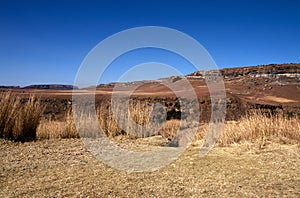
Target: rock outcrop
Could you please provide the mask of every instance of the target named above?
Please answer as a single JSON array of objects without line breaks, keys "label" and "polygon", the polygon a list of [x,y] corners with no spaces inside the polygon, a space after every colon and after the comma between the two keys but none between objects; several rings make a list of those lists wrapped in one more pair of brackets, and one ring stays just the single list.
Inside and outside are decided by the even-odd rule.
[{"label": "rock outcrop", "polygon": [[[262,77],[271,78],[284,79],[292,78],[296,80],[300,80],[300,64],[270,64],[268,65],[252,66],[233,68],[229,68],[221,69],[220,72],[225,79],[231,78],[242,77]],[[191,74],[187,75],[187,78],[193,79],[200,78],[204,78],[206,74],[207,71],[198,71]]]}]

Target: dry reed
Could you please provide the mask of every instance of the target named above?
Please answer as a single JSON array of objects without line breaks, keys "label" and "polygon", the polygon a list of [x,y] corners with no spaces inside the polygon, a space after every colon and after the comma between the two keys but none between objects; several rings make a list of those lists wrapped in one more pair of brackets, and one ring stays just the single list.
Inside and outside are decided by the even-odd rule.
[{"label": "dry reed", "polygon": [[[43,120],[40,124],[40,117],[44,108],[39,101],[33,96],[25,100],[10,92],[0,93],[0,137],[18,141],[26,141],[38,139],[65,138],[79,138],[71,110],[67,111],[65,117],[65,121]],[[122,103],[116,103],[113,109],[109,103],[102,103],[97,109],[97,114],[101,128],[106,135],[111,138],[121,135],[124,135],[131,138],[136,137],[148,137],[154,135],[160,135],[166,138],[171,139],[175,136],[178,129],[195,127],[195,123],[191,127],[186,121],[174,120],[169,120],[163,123],[151,122],[151,105],[145,102],[139,101],[130,101],[129,110],[122,107]],[[237,121],[229,121],[225,123],[223,130],[218,140],[218,145],[223,146],[234,143],[253,142],[257,143],[262,147],[268,142],[273,141],[285,144],[288,143],[300,144],[300,123],[298,117],[289,118],[282,114],[263,113],[259,110],[248,114]],[[196,136],[196,139],[203,139],[206,133],[208,124],[202,124]],[[93,124],[89,123],[82,123],[86,128],[87,133],[80,134],[84,137],[91,137],[94,135],[89,133],[89,127]]]},{"label": "dry reed", "polygon": [[37,132],[37,138],[40,139],[47,139],[66,138],[78,138],[79,136],[77,132],[73,117],[72,116],[72,111],[68,110],[65,117],[65,121],[44,120],[43,120],[38,127]]},{"label": "dry reed", "polygon": [[[232,121],[226,122],[224,126],[221,134],[218,140],[218,145],[223,146],[235,143],[239,143],[248,142],[257,143],[261,147],[265,146],[269,142],[276,142],[284,144],[300,144],[300,119],[296,117],[289,118],[281,113],[273,115],[271,112],[263,113],[260,109],[249,113],[238,121]],[[202,139],[204,137],[203,134],[205,134],[204,130],[207,129],[207,125],[199,132],[203,135],[197,135],[198,139]]]},{"label": "dry reed", "polygon": [[9,92],[5,92],[0,94],[0,137],[7,139],[18,141],[30,141],[36,139],[36,131],[40,121],[40,117],[45,107],[33,96],[29,97],[26,101],[22,101],[20,97],[13,93]]}]

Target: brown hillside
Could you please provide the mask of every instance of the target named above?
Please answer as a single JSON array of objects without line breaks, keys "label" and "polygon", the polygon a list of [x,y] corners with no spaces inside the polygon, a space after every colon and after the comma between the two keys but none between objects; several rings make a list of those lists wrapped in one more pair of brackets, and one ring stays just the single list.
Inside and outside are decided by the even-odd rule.
[{"label": "brown hillside", "polygon": [[[222,69],[220,72],[223,76],[227,98],[227,120],[232,120],[237,119],[247,111],[251,109],[255,109],[259,108],[274,112],[282,112],[288,115],[296,115],[300,116],[300,64],[284,64],[278,65],[272,64],[270,65],[233,68]],[[176,96],[168,86],[171,85],[184,94],[188,95],[189,91],[181,82],[183,77],[171,77],[166,79],[162,79],[155,81],[142,81],[126,83],[112,83],[105,85],[99,85],[96,90],[96,104],[101,105],[102,102],[108,102],[115,86],[119,87],[116,93],[121,95],[129,90],[133,85],[136,89],[131,96],[134,99],[138,98],[152,102],[159,102],[167,107],[167,111],[174,111],[174,106],[179,104]],[[72,90],[26,89],[14,89],[14,91],[26,96],[33,94],[41,97],[43,102],[47,104],[45,115],[50,116],[55,119],[61,119],[65,113],[66,110],[72,106]],[[198,96],[201,114],[203,121],[210,119],[210,109],[211,105],[209,96],[209,92],[205,82],[205,71],[198,71],[186,76]],[[86,93],[87,90],[82,89],[80,90],[75,90],[74,93],[79,94]]]}]

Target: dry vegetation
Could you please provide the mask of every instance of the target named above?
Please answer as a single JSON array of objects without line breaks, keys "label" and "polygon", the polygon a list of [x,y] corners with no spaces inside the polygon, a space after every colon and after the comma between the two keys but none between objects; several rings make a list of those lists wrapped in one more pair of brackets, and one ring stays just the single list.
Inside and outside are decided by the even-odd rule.
[{"label": "dry vegetation", "polygon": [[282,114],[273,115],[269,111],[268,113],[264,113],[259,110],[251,113],[245,116],[240,120],[236,122],[230,122],[224,125],[224,131],[221,135],[219,142],[220,145],[226,145],[234,143],[238,143],[249,142],[258,143],[261,147],[265,146],[268,142],[273,142],[285,144],[300,144],[300,119],[296,117],[290,118]]},{"label": "dry vegetation", "polygon": [[[25,141],[38,139],[73,138],[78,138],[79,136],[77,132],[72,113],[70,110],[66,112],[65,121],[58,121],[49,119],[45,119],[40,122],[41,114],[44,108],[39,101],[39,100],[32,96],[26,100],[22,99],[13,93],[2,93],[0,104],[0,136],[5,139],[20,141]],[[218,142],[219,146],[225,146],[230,144],[248,142],[257,143],[262,147],[269,142],[274,142],[286,144],[300,144],[300,125],[299,118],[289,118],[282,114],[271,115],[271,112],[264,113],[261,111],[256,111],[250,113],[239,120],[227,122],[224,127]],[[113,138],[120,135],[131,138],[136,137],[146,137],[154,135],[160,135],[166,138],[171,139],[175,136],[178,129],[183,128],[196,127],[194,126],[189,126],[186,121],[180,126],[180,120],[169,120],[164,123],[159,130],[153,134],[150,130],[155,130],[159,124],[155,122],[152,126],[144,127],[150,123],[151,105],[137,101],[130,101],[130,107],[129,111],[119,106],[115,106],[116,114],[123,119],[116,121],[113,112],[113,108],[107,104],[101,105],[97,110],[99,121],[101,127],[108,137]],[[201,124],[195,139],[202,140],[206,132],[208,124]],[[133,122],[129,122],[129,115]],[[90,134],[83,134],[89,138]],[[87,122],[86,127],[90,126]]]},{"label": "dry vegetation", "polygon": [[181,157],[167,166],[153,172],[129,173],[112,168],[97,160],[85,147],[80,139],[52,139],[23,143],[15,143],[10,141],[0,140],[0,197],[295,197],[299,197],[300,173],[300,147],[295,145],[269,145],[263,149],[259,149],[254,145],[249,144],[233,145],[226,147],[216,147],[204,158],[199,158],[199,148],[201,142],[191,145]]},{"label": "dry vegetation", "polygon": [[44,109],[39,100],[32,96],[26,101],[22,101],[20,97],[12,93],[8,92],[9,93],[1,93],[0,96],[0,137],[7,139],[19,141],[28,141],[36,139],[36,130],[38,126],[40,121],[40,117]]},{"label": "dry vegetation", "polygon": [[[227,146],[231,144],[240,143],[254,143],[262,148],[267,144],[273,142],[273,143],[288,144],[300,144],[300,119],[297,117],[287,117],[281,113],[273,115],[271,112],[263,112],[260,110],[250,112],[237,121],[228,121],[224,123],[223,129],[218,140],[218,146]],[[208,124],[204,124],[200,129],[197,134],[196,139],[200,140],[204,138],[205,135],[208,128]]]},{"label": "dry vegetation", "polygon": [[49,119],[50,120],[42,120],[40,124],[37,129],[37,139],[48,139],[67,138],[78,138],[79,136],[77,132],[76,128],[71,111],[67,111],[66,115],[65,116],[65,121],[57,121]]},{"label": "dry vegetation", "polygon": [[[237,121],[229,121],[225,123],[221,134],[218,140],[218,146],[225,146],[236,143],[242,143],[249,142],[258,144],[261,147],[270,142],[285,144],[300,144],[300,119],[295,117],[289,118],[281,114],[273,115],[270,113],[266,114],[260,111],[255,111],[243,117]],[[50,121],[45,121],[41,123],[38,129],[37,137],[40,139],[48,138],[77,138],[78,136],[71,112],[69,112],[66,117],[66,122]],[[107,135],[111,138],[121,135],[122,136],[130,138],[134,138],[133,133],[128,133],[119,127],[111,113],[111,109],[106,107],[98,109],[99,121],[102,128]],[[183,121],[184,123],[180,126],[180,120],[168,120],[163,124],[161,129],[155,134],[171,140],[176,134],[179,128],[187,128],[189,127],[187,122]],[[196,135],[196,140],[202,140],[207,132],[208,124],[200,124],[198,132]],[[135,120],[138,124],[146,121],[146,111],[136,111],[137,115],[143,113],[144,115],[139,115],[134,118],[139,116],[140,120]],[[127,130],[139,130],[129,126],[127,126]],[[142,134],[145,138],[148,134]]]},{"label": "dry vegetation", "polygon": [[[219,147],[215,148],[204,158],[199,158],[199,151],[202,141],[194,141],[184,154],[171,164],[153,172],[135,173],[127,173],[107,166],[99,161],[86,149],[77,132],[71,111],[67,111],[64,121],[49,120],[45,119],[39,121],[43,106],[33,97],[23,101],[17,96],[11,93],[1,94],[0,109],[0,126],[1,138],[25,141],[37,138],[40,141],[20,143],[0,139],[0,197],[223,197],[299,197],[299,184],[300,125],[299,118],[288,118],[281,114],[275,115],[265,114],[260,111],[250,113],[238,121],[227,122],[218,141]],[[156,134],[160,136],[145,138],[134,138],[127,130],[135,130],[137,126],[133,125],[124,130],[119,127],[113,117],[111,107],[103,105],[97,109],[100,124],[106,134],[111,138],[139,151],[145,148],[157,149],[174,137],[179,127],[186,129],[191,128],[185,120],[180,126],[180,120],[168,120]],[[150,120],[150,109],[148,104],[138,103],[131,105],[130,110],[132,119],[139,124],[148,124]],[[202,124],[195,139],[202,140],[206,132],[208,124]],[[147,131],[139,135],[143,137],[150,135]],[[119,111],[120,115],[125,112]]]}]

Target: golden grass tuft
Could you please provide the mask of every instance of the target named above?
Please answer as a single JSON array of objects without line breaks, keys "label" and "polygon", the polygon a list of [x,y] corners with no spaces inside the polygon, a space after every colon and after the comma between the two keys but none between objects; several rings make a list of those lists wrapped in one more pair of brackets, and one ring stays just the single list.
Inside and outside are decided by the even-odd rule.
[{"label": "golden grass tuft", "polygon": [[67,111],[65,121],[63,121],[43,120],[38,127],[37,132],[37,139],[47,139],[74,138],[78,138],[79,136],[77,132],[73,117],[72,118],[72,113],[69,109],[69,111]]},{"label": "golden grass tuft", "polygon": [[40,117],[45,107],[33,96],[29,97],[26,101],[22,101],[20,97],[10,92],[5,92],[0,94],[0,137],[7,139],[18,141],[30,141],[36,139],[36,131],[40,121]]},{"label": "golden grass tuft", "polygon": [[112,107],[110,105],[102,104],[97,110],[98,119],[99,119],[100,126],[105,134],[109,137],[114,137],[123,133],[121,129],[114,118]]},{"label": "golden grass tuft", "polygon": [[102,104],[97,110],[97,114],[99,119],[100,125],[106,135],[110,137],[114,137],[120,135],[124,135],[132,137],[134,136],[139,137],[147,137],[151,135],[150,131],[154,126],[149,126],[149,130],[144,130],[146,125],[149,125],[150,121],[150,117],[151,109],[149,105],[145,102],[130,100],[129,103],[129,109],[125,109],[122,105],[123,105],[121,101],[118,103],[114,103],[115,106],[112,107],[110,104]]},{"label": "golden grass tuft", "polygon": [[[300,144],[300,119],[296,117],[290,118],[282,114],[273,115],[269,112],[264,114],[261,110],[257,110],[250,113],[243,117],[238,121],[230,121],[225,123],[223,130],[218,140],[218,145],[223,146],[229,145],[235,143],[239,143],[248,142],[257,143],[261,147],[265,146],[269,142],[275,142],[283,144]],[[205,129],[202,129],[201,133],[204,134],[203,131]]]},{"label": "golden grass tuft", "polygon": [[180,120],[178,120],[172,119],[174,120],[169,120],[165,122],[162,128],[158,133],[158,135],[160,135],[166,138],[171,139],[175,136],[178,131],[178,130],[180,126]]}]

